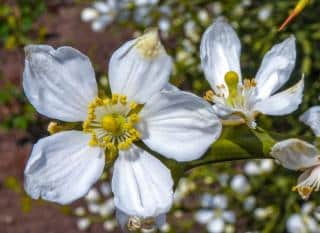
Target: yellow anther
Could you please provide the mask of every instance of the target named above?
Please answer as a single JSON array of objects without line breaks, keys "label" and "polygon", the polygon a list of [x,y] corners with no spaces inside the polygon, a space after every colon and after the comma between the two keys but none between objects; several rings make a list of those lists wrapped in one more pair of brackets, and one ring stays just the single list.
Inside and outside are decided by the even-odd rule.
[{"label": "yellow anther", "polygon": [[296,186],[292,188],[292,191],[298,191],[299,195],[305,200],[308,199],[313,191],[313,188],[308,186]]},{"label": "yellow anther", "polygon": [[126,105],[127,103],[127,97],[125,96],[120,96],[120,102],[121,104]]},{"label": "yellow anther", "polygon": [[112,94],[111,103],[114,105],[118,103],[119,95],[117,94]]},{"label": "yellow anther", "polygon": [[103,137],[103,141],[107,143],[110,142],[111,142],[112,138],[109,134],[108,136]]},{"label": "yellow anther", "polygon": [[110,99],[108,98],[104,99],[103,100],[103,105],[109,105],[110,103]]},{"label": "yellow anther", "polygon": [[129,129],[129,132],[131,136],[134,140],[139,139],[141,136],[140,132],[134,128],[130,128],[132,129]]},{"label": "yellow anther", "polygon": [[98,142],[95,134],[93,133],[90,142],[89,140],[89,145],[92,146],[97,146],[98,144]]},{"label": "yellow anther", "polygon": [[140,54],[145,58],[153,58],[159,55],[163,50],[163,48],[160,41],[158,33],[156,29],[153,29],[143,35],[137,39],[135,46]]},{"label": "yellow anther", "polygon": [[129,118],[130,122],[133,124],[137,123],[139,120],[140,119],[138,114],[134,113],[130,115]]},{"label": "yellow anther", "polygon": [[131,102],[130,105],[130,109],[131,111],[137,108],[138,106],[138,104],[134,102]]},{"label": "yellow anther", "polygon": [[47,131],[51,134],[53,134],[59,132],[59,127],[57,122],[50,122],[48,126]]},{"label": "yellow anther", "polygon": [[101,120],[101,124],[102,128],[109,132],[113,134],[118,134],[121,129],[121,123],[118,118],[117,116],[111,115],[105,115]]},{"label": "yellow anther", "polygon": [[214,94],[212,90],[210,90],[206,92],[204,96],[204,99],[210,102],[212,102],[214,97]]}]

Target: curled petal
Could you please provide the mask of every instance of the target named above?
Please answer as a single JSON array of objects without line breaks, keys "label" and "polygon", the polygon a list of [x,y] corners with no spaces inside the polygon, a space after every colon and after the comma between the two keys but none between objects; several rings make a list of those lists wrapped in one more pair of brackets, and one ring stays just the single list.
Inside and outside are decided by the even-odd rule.
[{"label": "curled petal", "polygon": [[258,98],[263,99],[267,98],[284,85],[288,80],[291,74],[295,64],[296,56],[295,36],[291,36],[285,40],[281,43],[277,44],[270,49],[266,54],[263,59],[261,66],[257,73],[256,78],[258,94]]},{"label": "curled petal", "polygon": [[294,170],[300,170],[304,169],[320,164],[319,155],[317,148],[311,144],[308,143],[299,139],[293,139],[289,139],[276,143],[273,147],[271,152],[271,156],[278,160],[283,167]]},{"label": "curled petal", "polygon": [[25,62],[25,69],[23,75],[23,86],[26,96],[39,113],[51,118],[69,122],[82,121],[86,119],[87,115],[87,106],[97,95],[97,86],[94,71],[88,58],[80,52],[70,47],[61,47],[55,50],[51,46],[41,45],[30,45],[25,48],[26,57]]},{"label": "curled petal", "polygon": [[65,131],[39,140],[34,146],[32,152],[25,169],[25,190],[34,199],[42,198],[42,199],[63,204],[67,204],[85,195],[102,174],[105,160],[104,155],[104,151],[98,147],[90,147],[88,144],[91,136],[78,131]]},{"label": "curled petal", "polygon": [[110,84],[112,92],[126,95],[129,99],[134,100],[139,103],[144,103],[154,94],[158,92],[163,88],[164,88],[168,81],[172,66],[172,60],[165,51],[159,39],[156,31],[151,31],[134,40],[132,40],[126,43],[113,53],[109,65],[109,74]]},{"label": "curled petal", "polygon": [[146,104],[140,113],[142,119],[137,126],[142,134],[142,141],[153,150],[167,157],[180,161],[188,161],[200,158],[208,148],[220,135],[222,128],[222,124],[215,114],[212,106],[200,98],[190,93],[179,91],[164,91],[154,96]]},{"label": "curled petal", "polygon": [[114,165],[114,170],[112,180],[112,190],[114,194],[115,205],[120,210],[130,216],[134,216],[144,218],[157,216],[168,212],[171,207],[173,198],[173,181],[171,175],[170,170],[163,165],[159,160],[147,152],[133,145],[128,151],[119,151],[119,156]]},{"label": "curled petal", "polygon": [[312,192],[315,191],[319,191],[320,187],[320,166],[316,166],[312,168],[310,168],[308,169],[301,174],[298,179],[298,183],[293,189],[293,191],[298,191],[299,195],[304,199],[308,199]]},{"label": "curled petal", "polygon": [[256,103],[253,108],[256,112],[260,112],[267,115],[285,115],[290,113],[296,110],[302,101],[303,96],[304,82],[304,78],[302,78],[299,82],[290,88],[269,97]]},{"label": "curled petal", "polygon": [[[217,91],[217,85],[225,84],[225,74],[230,71],[235,71],[241,78],[240,63],[240,56],[241,46],[240,41],[236,33],[232,27],[221,18],[218,18],[205,32],[202,37],[200,48],[200,53],[202,66],[206,77],[210,84],[213,89]],[[224,90],[227,92],[224,94],[228,95],[227,90]]]},{"label": "curled petal", "polygon": [[316,136],[320,136],[320,106],[315,106],[313,107],[312,107],[308,110],[302,115],[301,115],[299,119],[304,123],[310,127],[312,127],[311,128]]}]

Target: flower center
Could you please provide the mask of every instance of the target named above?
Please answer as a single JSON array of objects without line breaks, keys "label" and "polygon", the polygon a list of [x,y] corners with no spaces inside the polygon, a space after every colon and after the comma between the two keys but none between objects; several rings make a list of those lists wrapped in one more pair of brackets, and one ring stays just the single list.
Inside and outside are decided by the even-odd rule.
[{"label": "flower center", "polygon": [[121,134],[124,123],[125,125],[126,119],[122,115],[116,114],[110,114],[102,117],[101,122],[101,124],[102,128],[109,132],[113,135],[117,135]]},{"label": "flower center", "polygon": [[139,140],[140,134],[134,125],[139,121],[139,105],[134,102],[128,103],[126,96],[113,94],[111,98],[102,99],[97,97],[94,101],[89,104],[88,111],[88,116],[86,120],[83,124],[83,131],[92,134],[91,140],[89,143],[90,146],[98,146],[106,148],[112,151],[129,149],[133,142]]}]

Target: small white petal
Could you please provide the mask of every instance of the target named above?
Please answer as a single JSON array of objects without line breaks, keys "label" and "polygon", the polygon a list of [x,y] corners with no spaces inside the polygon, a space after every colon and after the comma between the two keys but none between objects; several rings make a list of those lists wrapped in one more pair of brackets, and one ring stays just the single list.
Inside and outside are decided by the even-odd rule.
[{"label": "small white petal", "polygon": [[61,47],[56,50],[49,46],[43,45],[30,45],[25,48],[26,57],[25,64],[25,69],[23,75],[23,87],[26,95],[31,103],[36,109],[40,113],[48,117],[70,122],[86,120],[87,115],[87,109],[88,105],[97,95],[97,86],[94,71],[88,58],[80,52],[70,47]]},{"label": "small white petal", "polygon": [[313,145],[299,139],[293,139],[289,139],[281,141],[277,143],[273,146],[270,155],[279,161],[281,165],[288,169],[297,170],[305,169],[315,165],[320,164],[319,155],[317,148]]},{"label": "small white petal", "polygon": [[290,113],[296,110],[302,101],[303,96],[304,82],[304,78],[302,78],[299,82],[290,88],[269,97],[261,101],[259,101],[253,106],[254,111],[260,112],[267,115],[285,115]]},{"label": "small white petal", "polygon": [[[109,79],[112,92],[126,95],[130,99],[140,103],[144,103],[153,95],[158,92],[167,84],[172,66],[172,60],[166,53],[160,42],[156,32],[150,32],[134,40],[132,40],[126,43],[113,53],[109,65]],[[143,53],[149,53],[147,55]]]},{"label": "small white petal", "polygon": [[[202,66],[206,77],[210,84],[212,89],[216,90],[216,86],[221,84],[225,84],[224,78],[226,73],[230,71],[235,71],[241,78],[240,63],[240,54],[241,46],[240,41],[236,33],[232,27],[222,19],[218,18],[205,32],[202,37],[200,49],[200,53]],[[226,95],[228,95],[227,90],[226,91]]]},{"label": "small white petal", "polygon": [[224,220],[229,223],[230,223],[234,224],[236,221],[236,216],[234,212],[232,211],[224,211],[222,215]]},{"label": "small white petal", "polygon": [[202,99],[190,93],[179,91],[168,92],[163,91],[151,99],[146,104],[140,113],[141,119],[137,126],[142,134],[142,141],[153,150],[169,158],[172,158],[178,161],[188,161],[200,158],[208,148],[220,135],[222,127],[220,120],[215,115],[211,106]]},{"label": "small white petal", "polygon": [[228,205],[228,201],[227,196],[219,194],[217,196],[216,194],[213,198],[213,207],[215,208],[222,209],[226,209]]},{"label": "small white petal", "polygon": [[281,43],[277,44],[270,49],[266,54],[263,59],[261,66],[257,73],[256,78],[258,94],[258,98],[263,99],[268,97],[284,85],[288,80],[291,74],[294,67],[296,58],[296,53],[295,38],[296,37],[292,36],[287,39]]},{"label": "small white petal", "polygon": [[41,139],[35,144],[25,169],[25,190],[32,198],[36,199],[41,198],[45,200],[56,202],[62,204],[67,204],[85,195],[91,187],[99,178],[103,171],[105,159],[104,158],[104,151],[98,147],[90,147],[88,144],[91,136],[78,131],[66,131]]},{"label": "small white petal", "polygon": [[97,18],[99,15],[97,11],[98,10],[96,10],[92,8],[85,8],[81,13],[81,19],[85,22],[89,22]]},{"label": "small white petal", "polygon": [[[105,13],[104,14],[108,13],[112,10],[112,6],[108,4],[109,2],[109,1],[104,1],[106,2],[101,1],[97,1],[93,3],[93,7],[101,13]],[[113,1],[110,1],[110,3],[111,2]]]},{"label": "small white petal", "polygon": [[311,128],[316,136],[320,136],[320,106],[313,106],[302,115],[301,115],[299,119],[304,123],[310,127],[312,127]]},{"label": "small white petal", "polygon": [[145,151],[133,145],[128,151],[120,151],[117,159],[114,165],[114,170],[112,180],[112,190],[114,194],[114,198],[116,207],[130,216],[147,217],[154,217],[164,213],[168,212],[171,207],[173,199],[173,179],[172,181],[170,170],[163,165],[159,160]]}]

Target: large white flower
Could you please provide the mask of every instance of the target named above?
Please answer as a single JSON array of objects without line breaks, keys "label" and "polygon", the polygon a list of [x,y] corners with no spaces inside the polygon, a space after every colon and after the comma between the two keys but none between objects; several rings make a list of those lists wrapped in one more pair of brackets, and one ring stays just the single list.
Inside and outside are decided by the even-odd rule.
[{"label": "large white flower", "polygon": [[254,128],[256,124],[254,120],[257,114],[262,113],[268,115],[284,115],[296,110],[302,99],[302,95],[304,83],[303,79],[291,88],[274,94],[278,90],[287,82],[294,67],[296,57],[295,38],[292,36],[281,43],[274,46],[267,52],[257,73],[255,79],[242,79],[240,67],[240,54],[241,46],[240,41],[232,27],[219,17],[205,32],[202,38],[200,50],[202,66],[206,77],[211,86],[213,91],[207,92],[206,98],[215,104],[214,107],[218,115],[225,119],[239,119],[246,122],[250,126]]},{"label": "large white flower", "polygon": [[70,47],[61,47],[57,49],[44,45],[32,45],[26,47],[25,70],[23,76],[23,85],[26,96],[38,112],[48,117],[68,122],[83,122],[83,131],[74,130],[61,132],[41,139],[35,144],[25,169],[25,188],[30,197],[43,199],[63,204],[67,204],[85,195],[102,174],[105,164],[116,159],[113,167],[112,187],[116,208],[130,216],[144,218],[160,216],[168,211],[171,206],[173,197],[173,181],[169,169],[158,159],[134,143],[141,140],[153,150],[171,159],[187,161],[199,158],[218,137],[221,131],[221,124],[210,105],[197,96],[168,87],[168,80],[172,64],[171,58],[167,55],[159,40],[157,32],[153,31],[128,42],[113,53],[109,65],[109,76],[112,98],[99,98],[94,71],[87,56]]},{"label": "large white flower", "polygon": [[272,148],[271,155],[280,162],[280,164],[286,168],[294,170],[299,170],[303,171],[303,172],[298,179],[298,184],[292,189],[298,192],[303,199],[308,199],[310,195],[313,191],[320,191],[320,154],[317,148],[313,145],[301,140],[297,139],[286,139],[288,140],[281,141],[275,144]]}]

